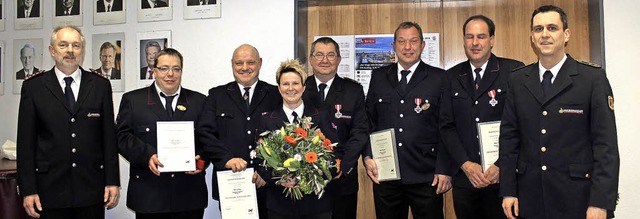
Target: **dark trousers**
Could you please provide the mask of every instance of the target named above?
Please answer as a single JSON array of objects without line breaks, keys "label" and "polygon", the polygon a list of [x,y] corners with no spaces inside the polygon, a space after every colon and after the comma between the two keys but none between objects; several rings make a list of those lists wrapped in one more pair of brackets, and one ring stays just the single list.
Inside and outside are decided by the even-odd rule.
[{"label": "dark trousers", "polygon": [[323,213],[312,215],[283,215],[269,210],[268,213],[268,218],[271,219],[331,219],[331,211],[330,211]]},{"label": "dark trousers", "polygon": [[332,219],[356,219],[357,213],[357,201],[358,193],[351,193],[353,194],[340,195],[342,194],[337,194],[332,197],[333,198],[332,215]]},{"label": "dark trousers", "polygon": [[411,207],[412,214],[414,219],[444,219],[443,206],[443,194],[436,194],[436,187],[432,187],[429,183],[409,184],[403,184],[399,181],[392,181],[388,182],[381,182],[379,185],[373,184],[375,207],[376,205],[376,215],[378,219],[385,219],[408,218],[408,208]]},{"label": "dark trousers", "polygon": [[43,208],[43,212],[37,212],[41,215],[40,219],[84,219],[88,218],[97,219],[105,219],[105,207],[103,203],[99,203],[97,204],[85,207],[67,208]]},{"label": "dark trousers", "polygon": [[499,196],[499,187],[495,186],[489,186],[489,187],[478,189],[473,188],[453,187],[453,196],[455,212],[458,219],[502,219],[506,218],[502,209],[502,197]]},{"label": "dark trousers", "polygon": [[197,209],[199,210],[184,211],[180,212],[158,213],[140,213],[136,212],[136,219],[202,219],[204,214],[204,209]]}]

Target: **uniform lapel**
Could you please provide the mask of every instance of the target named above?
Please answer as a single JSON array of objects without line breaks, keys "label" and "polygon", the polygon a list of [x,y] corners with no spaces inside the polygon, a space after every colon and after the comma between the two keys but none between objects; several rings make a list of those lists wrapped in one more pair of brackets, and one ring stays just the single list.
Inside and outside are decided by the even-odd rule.
[{"label": "uniform lapel", "polygon": [[572,80],[571,77],[578,74],[576,61],[571,57],[567,54],[567,58],[564,63],[557,75],[550,88],[549,95],[545,99],[545,103],[549,101],[556,96],[561,92],[572,84]]},{"label": "uniform lapel", "polygon": [[148,88],[148,92],[147,105],[151,112],[152,111],[159,118],[163,120],[169,120],[169,118],[163,105],[162,104],[154,83],[152,83]]},{"label": "uniform lapel", "polygon": [[475,91],[473,87],[473,82],[471,72],[471,68],[468,60],[464,65],[463,67],[463,71],[461,72],[457,75],[457,80],[467,93],[469,97],[474,96]]},{"label": "uniform lapel", "polygon": [[[240,91],[239,85],[235,82],[231,82],[227,87],[227,94],[237,106],[240,110],[242,112],[246,115],[248,115],[244,100],[242,98],[242,94]],[[256,90],[257,92],[257,87]]]},{"label": "uniform lapel", "polygon": [[55,72],[52,68],[49,72],[45,73],[45,74],[49,74],[41,76],[46,78],[46,80],[45,85],[61,104],[71,113],[72,111],[68,105],[61,86],[56,77]]},{"label": "uniform lapel", "polygon": [[525,80],[524,84],[531,94],[535,97],[539,104],[542,104],[544,101],[544,94],[542,90],[541,84],[539,76],[539,64],[534,64],[534,65],[529,72],[525,73]]},{"label": "uniform lapel", "polygon": [[495,55],[491,54],[490,58],[484,73],[481,80],[479,88],[475,94],[475,99],[477,100],[484,93],[488,91],[488,90],[496,79],[498,77],[500,68],[497,57]]},{"label": "uniform lapel", "polygon": [[315,80],[315,76],[312,76],[308,77],[305,83],[306,88],[303,95],[307,96],[309,101],[311,101],[307,104],[312,104],[316,106],[320,106],[321,105],[320,96],[318,89],[317,84]]},{"label": "uniform lapel", "polygon": [[420,62],[415,71],[411,77],[406,88],[405,93],[405,94],[410,92],[413,89],[422,81],[428,76],[427,68],[426,64],[421,61]]},{"label": "uniform lapel", "polygon": [[337,100],[341,99],[342,94],[343,96],[342,88],[344,81],[345,80],[341,78],[336,75],[328,92],[324,102],[323,106],[327,107],[330,106],[335,105]]},{"label": "uniform lapel", "polygon": [[[245,115],[251,115],[256,109],[267,95],[269,91],[268,91],[264,85],[264,84],[259,81],[258,81],[254,90],[253,96],[251,99],[249,110],[247,114]],[[242,98],[241,100],[244,105],[244,101]]]},{"label": "uniform lapel", "polygon": [[396,90],[397,93],[401,96],[403,96],[402,92],[399,89],[399,84],[397,71],[398,65],[397,63],[393,63],[390,67],[386,73],[387,78],[388,82],[392,88]]},{"label": "uniform lapel", "polygon": [[95,86],[93,86],[94,82],[91,73],[86,72],[82,69],[80,69],[81,79],[80,87],[78,92],[78,96],[75,106],[74,104],[74,109],[72,109],[72,114],[76,114],[79,109],[79,108],[84,102],[89,95],[91,93],[92,93]]},{"label": "uniform lapel", "polygon": [[[274,111],[270,114],[270,119],[273,120],[277,121],[281,121],[281,124],[288,123],[289,123],[288,118],[283,109],[282,106],[281,107]],[[279,123],[278,125],[280,125]]]},{"label": "uniform lapel", "polygon": [[184,89],[182,89],[180,95],[179,95],[177,104],[173,114],[173,120],[180,121],[188,109],[189,110],[190,110],[189,103],[189,93]]}]

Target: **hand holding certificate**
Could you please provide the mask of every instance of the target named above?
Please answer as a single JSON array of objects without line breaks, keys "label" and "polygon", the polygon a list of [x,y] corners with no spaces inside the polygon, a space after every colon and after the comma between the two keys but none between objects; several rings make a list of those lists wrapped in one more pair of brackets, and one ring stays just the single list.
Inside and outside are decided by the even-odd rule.
[{"label": "hand holding certificate", "polygon": [[391,129],[382,130],[371,134],[370,138],[373,160],[375,161],[377,168],[378,175],[377,180],[382,181],[397,180],[401,178],[400,173],[396,147],[395,134],[395,129],[391,128]]},{"label": "hand holding certificate", "polygon": [[499,145],[500,125],[500,121],[493,121],[491,122],[478,123],[477,126],[479,138],[480,150],[483,171],[486,171],[490,166],[496,162],[499,156]]},{"label": "hand holding certificate", "polygon": [[160,167],[157,169],[161,172],[183,172],[196,170],[195,151],[194,122],[192,121],[168,121],[160,122],[157,122],[157,153],[158,158],[164,167]]},{"label": "hand holding certificate", "polygon": [[222,218],[247,219],[255,219],[259,218],[255,185],[252,183],[252,179],[254,172],[254,168],[248,168],[243,171],[234,173],[230,170],[217,172],[218,187],[220,198],[220,207],[222,215]]}]

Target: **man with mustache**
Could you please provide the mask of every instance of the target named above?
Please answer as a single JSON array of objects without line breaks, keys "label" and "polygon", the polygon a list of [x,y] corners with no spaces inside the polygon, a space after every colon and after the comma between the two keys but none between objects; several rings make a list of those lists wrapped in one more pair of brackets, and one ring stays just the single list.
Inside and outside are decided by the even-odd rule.
[{"label": "man with mustache", "polygon": [[97,73],[86,71],[80,67],[85,54],[85,40],[80,29],[74,26],[62,26],[54,29],[50,39],[49,51],[55,63],[54,67],[48,71],[33,76],[25,80],[22,87],[18,119],[17,144],[17,161],[19,194],[23,197],[23,206],[30,217],[39,218],[69,218],[73,219],[105,217],[105,207],[109,209],[117,205],[119,197],[119,167],[114,122],[112,91],[109,80]]}]

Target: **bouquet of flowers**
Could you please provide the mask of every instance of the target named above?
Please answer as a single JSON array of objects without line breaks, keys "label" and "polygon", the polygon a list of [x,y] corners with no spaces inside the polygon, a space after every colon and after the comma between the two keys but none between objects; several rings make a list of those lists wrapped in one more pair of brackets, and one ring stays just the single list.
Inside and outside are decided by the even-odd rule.
[{"label": "bouquet of flowers", "polygon": [[339,168],[339,160],[334,161],[334,157],[333,150],[337,143],[333,143],[316,127],[311,127],[312,123],[310,117],[299,118],[299,123],[286,123],[280,130],[266,131],[260,134],[261,137],[255,151],[250,152],[252,157],[258,157],[264,160],[262,166],[273,168],[273,173],[274,179],[278,179],[277,185],[293,181],[298,183],[292,188],[286,188],[283,192],[286,196],[296,200],[302,199],[303,195],[315,193],[321,199],[325,187],[332,178],[330,168],[334,167]]}]

